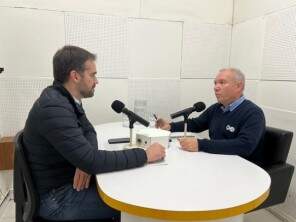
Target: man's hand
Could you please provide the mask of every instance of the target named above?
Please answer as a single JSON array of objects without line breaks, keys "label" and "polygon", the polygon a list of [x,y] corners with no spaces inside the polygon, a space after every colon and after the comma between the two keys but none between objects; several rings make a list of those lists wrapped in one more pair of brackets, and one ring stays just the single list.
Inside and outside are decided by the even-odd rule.
[{"label": "man's hand", "polygon": [[198,142],[196,138],[194,137],[183,137],[178,139],[180,143],[181,147],[183,150],[193,152],[197,152],[198,150]]},{"label": "man's hand", "polygon": [[77,190],[78,191],[85,189],[87,189],[89,186],[91,175],[88,174],[78,168],[76,168],[75,174],[73,182],[73,188]]},{"label": "man's hand", "polygon": [[155,125],[156,128],[161,128],[161,129],[170,131],[171,127],[170,123],[167,121],[161,118],[160,118],[156,120]]},{"label": "man's hand", "polygon": [[163,146],[158,143],[153,143],[153,144],[149,146],[146,150],[147,160],[148,163],[154,162],[160,160],[162,160],[165,156],[165,148]]}]

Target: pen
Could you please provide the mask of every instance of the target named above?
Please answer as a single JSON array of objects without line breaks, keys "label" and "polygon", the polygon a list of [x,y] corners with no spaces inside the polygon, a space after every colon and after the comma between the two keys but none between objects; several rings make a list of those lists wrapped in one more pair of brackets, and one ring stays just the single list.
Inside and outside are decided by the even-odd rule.
[{"label": "pen", "polygon": [[153,115],[156,121],[158,118],[156,114],[155,114],[153,114]]}]

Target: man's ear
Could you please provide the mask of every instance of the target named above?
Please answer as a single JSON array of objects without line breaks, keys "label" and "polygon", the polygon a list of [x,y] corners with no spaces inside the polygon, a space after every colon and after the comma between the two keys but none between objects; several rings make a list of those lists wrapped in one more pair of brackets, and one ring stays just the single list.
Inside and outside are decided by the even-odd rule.
[{"label": "man's ear", "polygon": [[69,79],[75,82],[77,82],[79,80],[80,76],[75,70],[72,70],[71,72],[70,70]]},{"label": "man's ear", "polygon": [[244,88],[244,83],[242,81],[238,81],[237,85],[240,90],[243,90]]}]

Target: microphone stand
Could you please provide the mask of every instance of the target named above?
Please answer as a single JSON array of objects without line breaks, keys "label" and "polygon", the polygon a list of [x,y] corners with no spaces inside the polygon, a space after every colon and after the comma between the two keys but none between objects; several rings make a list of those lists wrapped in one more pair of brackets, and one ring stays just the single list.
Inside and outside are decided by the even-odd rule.
[{"label": "microphone stand", "polygon": [[187,131],[188,119],[189,115],[188,114],[184,114],[184,137],[187,137]]},{"label": "microphone stand", "polygon": [[124,147],[127,148],[132,148],[136,147],[136,146],[132,144],[133,138],[133,130],[134,126],[133,126],[136,121],[128,115],[129,121],[130,136],[130,141],[128,145]]}]

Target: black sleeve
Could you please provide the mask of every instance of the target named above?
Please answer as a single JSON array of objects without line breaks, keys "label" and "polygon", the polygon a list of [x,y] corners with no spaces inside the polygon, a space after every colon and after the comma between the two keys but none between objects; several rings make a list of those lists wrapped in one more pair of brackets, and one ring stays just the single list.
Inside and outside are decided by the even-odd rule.
[{"label": "black sleeve", "polygon": [[265,118],[263,113],[261,109],[252,112],[248,114],[242,122],[242,125],[239,132],[237,137],[233,139],[210,139],[212,140],[204,139],[198,139],[199,150],[211,153],[222,154],[226,154],[239,155],[243,157],[249,157],[256,148],[260,141],[265,131]]},{"label": "black sleeve", "polygon": [[86,139],[87,139],[94,149],[98,149],[97,136],[95,129],[94,128],[87,118],[85,114],[83,114],[79,119],[79,124],[80,122],[82,129],[83,127],[83,133]]},{"label": "black sleeve", "polygon": [[94,149],[93,146],[84,135],[81,127],[79,127],[78,120],[75,113],[63,107],[46,107],[40,121],[40,132],[51,145],[68,161],[74,166],[90,174],[94,174],[125,169],[142,166],[147,162],[146,152],[142,149],[138,148],[120,151],[107,151]]}]

